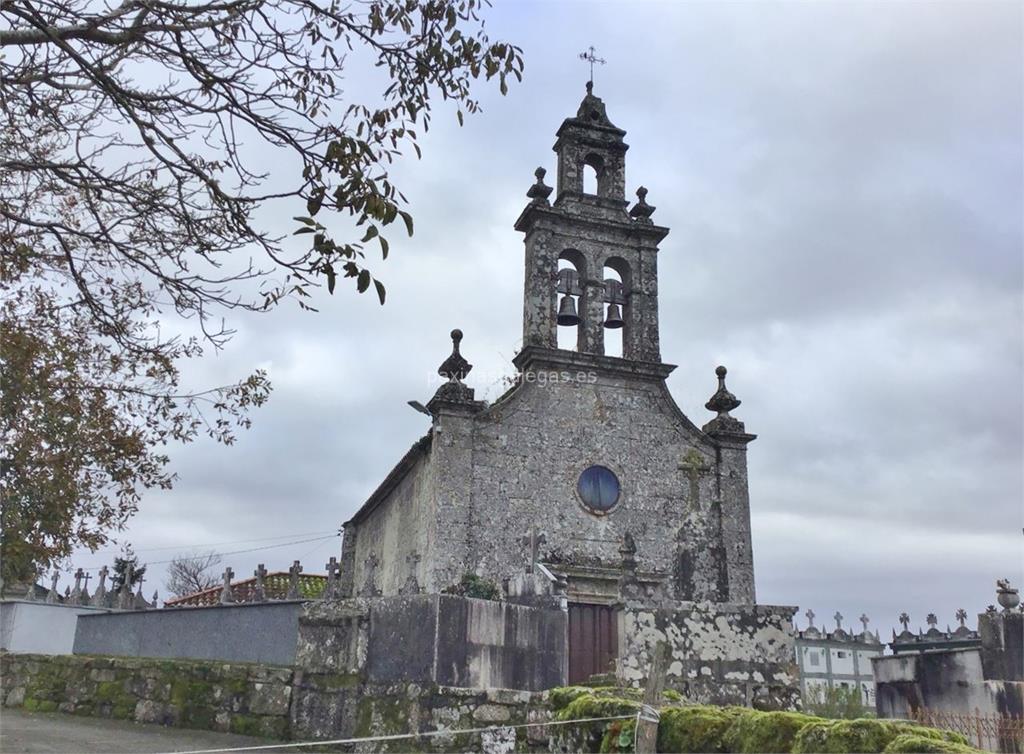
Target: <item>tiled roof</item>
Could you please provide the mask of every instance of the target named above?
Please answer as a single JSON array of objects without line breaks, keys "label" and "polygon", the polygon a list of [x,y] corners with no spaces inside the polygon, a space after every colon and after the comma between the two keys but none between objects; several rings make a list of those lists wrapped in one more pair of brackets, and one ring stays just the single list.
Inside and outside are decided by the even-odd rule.
[{"label": "tiled roof", "polygon": [[[202,591],[165,601],[165,607],[207,606],[220,604],[221,584]],[[287,598],[290,580],[290,574],[286,570],[267,574],[263,579],[265,600],[282,600]],[[300,574],[299,579],[299,591],[301,599],[315,599],[321,596],[326,587],[327,576],[319,574]],[[235,603],[245,603],[255,601],[256,578],[255,577],[231,583]]]}]

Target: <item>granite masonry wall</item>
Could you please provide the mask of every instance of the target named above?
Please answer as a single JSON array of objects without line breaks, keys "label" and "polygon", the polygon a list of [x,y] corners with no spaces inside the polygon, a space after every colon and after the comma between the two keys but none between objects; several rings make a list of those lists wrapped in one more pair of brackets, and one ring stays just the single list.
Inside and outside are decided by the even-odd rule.
[{"label": "granite masonry wall", "polygon": [[114,718],[182,727],[224,731],[282,739],[290,735],[289,714],[293,671],[289,668],[258,665],[99,657],[60,656],[2,653],[0,657],[0,692],[4,706],[25,708],[30,711],[58,711],[79,715]]},{"label": "granite masonry wall", "polygon": [[678,691],[688,702],[743,705],[766,710],[796,709],[799,696],[799,680],[793,652],[794,632],[792,621],[795,607],[685,603],[677,606],[656,609],[626,608],[620,614],[620,681],[627,685],[640,686],[647,676],[651,657],[658,642],[668,641],[671,651],[667,675],[667,687]]}]

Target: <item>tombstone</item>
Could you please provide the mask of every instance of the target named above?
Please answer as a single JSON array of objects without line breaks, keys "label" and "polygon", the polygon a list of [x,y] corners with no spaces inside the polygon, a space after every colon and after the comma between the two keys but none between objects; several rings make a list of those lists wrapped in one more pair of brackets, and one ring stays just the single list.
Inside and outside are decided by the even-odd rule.
[{"label": "tombstone", "polygon": [[51,586],[46,598],[46,602],[52,604],[58,603],[60,600],[57,590],[57,583],[59,579],[59,571],[54,571],[51,577]]},{"label": "tombstone", "polygon": [[266,601],[264,580],[267,574],[264,564],[260,563],[254,572],[255,580],[254,594],[252,600],[261,603]]},{"label": "tombstone", "polygon": [[231,568],[227,567],[223,574],[223,582],[220,597],[220,604],[233,604],[235,601],[231,580],[235,574]]},{"label": "tombstone", "polygon": [[86,570],[83,577],[83,585],[77,605],[87,605],[90,603],[90,599],[88,591],[88,583],[91,577],[90,573]]},{"label": "tombstone", "polygon": [[326,586],[322,595],[322,599],[335,599],[338,595],[338,579],[340,570],[340,566],[336,557],[332,556],[325,566],[327,574]]},{"label": "tombstone", "polygon": [[107,599],[106,584],[106,580],[109,572],[107,566],[102,566],[99,571],[99,580],[97,589],[92,599],[92,605],[105,608]]},{"label": "tombstone", "polygon": [[74,604],[80,604],[81,590],[81,586],[84,573],[83,568],[78,568],[74,574],[74,587],[70,594],[70,601]]},{"label": "tombstone", "polygon": [[289,570],[289,587],[286,595],[286,599],[301,599],[299,583],[299,577],[303,570],[299,560],[295,560]]}]

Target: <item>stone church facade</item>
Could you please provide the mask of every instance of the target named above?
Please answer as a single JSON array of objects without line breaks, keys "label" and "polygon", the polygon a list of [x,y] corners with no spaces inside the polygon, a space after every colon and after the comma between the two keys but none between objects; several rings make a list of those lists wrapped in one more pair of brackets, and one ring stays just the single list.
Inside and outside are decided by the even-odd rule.
[{"label": "stone church facade", "polygon": [[[610,123],[603,101],[588,91],[575,117],[566,119],[557,132],[558,189],[552,202],[541,171],[515,227],[524,234],[526,263],[522,350],[513,360],[521,375],[514,387],[490,406],[478,401],[462,381],[470,367],[460,352],[458,331],[453,354],[438,371],[450,379],[428,404],[433,424],[345,527],[343,583],[353,597],[442,591],[468,571],[499,583],[530,565],[529,533],[536,528],[540,561],[566,581],[570,600],[606,602],[617,598],[624,540],[629,537],[635,547],[636,575],[651,599],[749,603],[755,602],[746,465],[746,444],[755,438],[727,413],[739,403],[724,387],[724,368],[710,406],[720,413],[701,430],[681,412],[664,383],[674,366],[662,362],[659,344],[657,254],[669,230],[653,223],[644,188],[631,209],[624,193],[625,132]],[[567,300],[577,315],[575,350],[558,349],[559,316],[566,322]],[[606,323],[621,325],[622,356],[605,354]],[[588,166],[597,174],[597,194],[584,193],[582,172]],[[605,480],[607,499],[587,499],[592,486]]]},{"label": "stone church facade", "polygon": [[[431,418],[431,430],[410,449],[344,527],[337,606],[310,620],[311,647],[337,635],[365,636],[370,677],[405,678],[416,656],[435,657],[426,678],[462,685],[540,689],[613,670],[623,684],[643,683],[656,645],[670,645],[667,684],[694,701],[791,708],[798,694],[791,607],[755,605],[746,454],[753,436],[731,413],[741,403],[727,390],[722,366],[706,407],[714,416],[700,428],[677,407],[665,383],[675,366],[662,362],[659,339],[657,256],[669,229],[655,224],[642,186],[634,203],[625,199],[625,132],[613,124],[590,85],[577,113],[563,122],[556,135],[557,179],[553,189],[540,168],[515,227],[525,235],[523,347],[513,360],[519,374],[511,388],[491,405],[479,400],[464,382],[472,367],[463,354],[463,334],[454,330],[452,352],[437,370],[445,381],[424,408]],[[445,596],[468,575],[500,586],[500,606],[472,599],[457,603]],[[412,652],[411,640],[434,635],[436,647]],[[592,172],[597,186],[584,185],[584,171]],[[349,641],[356,658],[363,640]]]}]

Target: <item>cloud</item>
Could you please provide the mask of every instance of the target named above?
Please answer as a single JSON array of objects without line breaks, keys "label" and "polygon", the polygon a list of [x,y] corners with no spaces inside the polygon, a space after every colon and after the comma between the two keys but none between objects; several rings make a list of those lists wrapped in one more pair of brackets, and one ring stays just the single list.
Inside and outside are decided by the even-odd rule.
[{"label": "cloud", "polygon": [[[959,606],[978,611],[991,601],[996,576],[1021,580],[1022,470],[1022,137],[1021,8],[1009,3],[904,3],[885,8],[859,3],[502,3],[489,14],[488,31],[524,47],[527,78],[505,98],[481,89],[483,112],[458,129],[453,114],[438,115],[423,142],[424,158],[396,164],[392,177],[410,199],[417,225],[413,239],[393,242],[391,259],[372,266],[389,287],[387,307],[340,286],[336,296],[317,295],[315,315],[287,305],[270,315],[232,318],[240,333],[228,348],[187,371],[198,385],[234,379],[261,365],[269,368],[277,390],[234,448],[202,442],[172,451],[179,482],[173,491],[150,493],[125,535],[151,561],[168,555],[145,548],[240,541],[221,550],[265,546],[258,538],[334,529],[357,508],[428,424],[404,402],[429,398],[429,379],[450,349],[449,330],[460,326],[478,394],[494,399],[521,339],[522,245],[512,227],[539,164],[554,178],[553,132],[577,108],[587,71],[574,55],[592,42],[609,62],[595,73],[612,122],[628,130],[627,186],[646,185],[657,221],[672,228],[659,258],[663,358],[680,366],[668,382],[685,413],[702,425],[717,363],[730,366],[729,387],[745,402],[736,413],[760,438],[749,447],[756,570],[760,600],[811,607],[822,617],[842,610],[848,625],[864,611],[883,634],[904,608],[917,620],[934,610],[945,623]],[[231,556],[239,575],[261,561],[278,570],[300,556],[314,572],[340,545],[330,540]],[[287,232],[296,209],[275,205],[265,221]],[[349,92],[369,90],[358,70],[345,73]],[[111,558],[105,553],[78,557],[81,565],[97,565]]]}]

